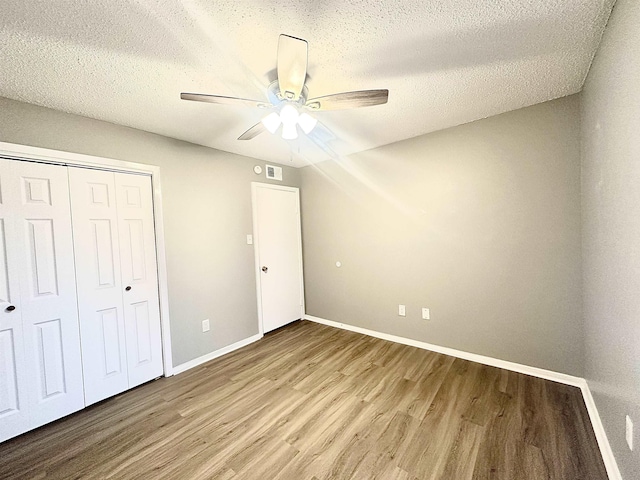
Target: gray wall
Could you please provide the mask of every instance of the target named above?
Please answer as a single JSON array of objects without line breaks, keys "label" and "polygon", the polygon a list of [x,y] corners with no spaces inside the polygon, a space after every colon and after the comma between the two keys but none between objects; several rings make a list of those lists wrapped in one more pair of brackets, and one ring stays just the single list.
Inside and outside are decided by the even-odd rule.
[{"label": "gray wall", "polygon": [[[583,210],[584,300],[586,343],[586,360],[585,373],[623,477],[627,479],[640,479],[640,355],[640,52],[640,3],[636,0],[618,0],[614,9],[582,94]],[[634,452],[630,452],[625,442],[625,417],[628,413],[635,424]]]},{"label": "gray wall", "polygon": [[[258,333],[258,325],[253,246],[246,245],[246,235],[252,232],[250,181],[266,181],[263,174],[260,178],[251,171],[253,166],[264,162],[207,148],[112,124],[0,98],[0,141],[8,142],[100,156],[160,166],[161,171],[173,356],[175,366]],[[299,170],[284,166],[284,184],[298,186]],[[207,333],[201,333],[201,320],[211,319],[211,330]]]},{"label": "gray wall", "polygon": [[[301,189],[307,314],[489,356],[576,375],[582,375],[583,341],[582,334],[579,121],[579,97],[572,96],[375,149],[337,162],[327,162],[303,168]],[[422,306],[431,308],[431,321],[421,320]],[[407,305],[406,319],[396,315],[400,303]]]}]

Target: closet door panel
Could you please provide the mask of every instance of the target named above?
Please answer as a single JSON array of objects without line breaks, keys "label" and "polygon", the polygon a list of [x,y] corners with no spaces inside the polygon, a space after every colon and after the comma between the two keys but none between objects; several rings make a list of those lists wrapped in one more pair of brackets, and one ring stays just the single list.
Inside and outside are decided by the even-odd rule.
[{"label": "closet door panel", "polygon": [[27,368],[24,356],[24,336],[21,316],[22,312],[19,290],[19,246],[16,240],[15,231],[18,190],[15,179],[16,175],[15,168],[12,161],[0,159],[0,442],[24,432],[29,429],[28,402],[28,394],[29,390]]},{"label": "closet door panel", "polygon": [[116,194],[114,173],[102,171],[77,168],[69,168],[69,174],[74,232],[74,243],[77,262],[78,296],[85,388],[85,400],[88,405],[126,390],[129,386],[126,357],[125,322],[122,295],[123,290],[121,281]]},{"label": "closet door panel", "polygon": [[31,395],[31,428],[36,427],[83,408],[84,402],[73,246],[67,172],[67,167],[26,162],[18,162],[19,174],[17,180],[20,193],[19,226],[16,230],[18,241],[23,246],[21,263],[20,288],[22,299],[22,314],[25,337],[25,351],[30,375]]},{"label": "closet door panel", "polygon": [[137,175],[115,174],[119,223],[118,227],[120,243],[122,280],[125,287],[124,295],[125,322],[127,334],[127,354],[130,388],[162,375],[163,370],[155,240],[153,216],[151,177]]},{"label": "closet door panel", "polygon": [[[10,210],[13,216],[11,239],[5,235],[6,243],[15,242],[16,246],[7,258],[15,258],[19,268],[17,274],[9,274],[9,278],[15,278],[18,282],[16,290],[20,292],[20,307],[13,312],[20,311],[24,365],[24,372],[18,372],[18,377],[26,376],[27,393],[24,404],[29,413],[29,427],[34,428],[81,409],[84,404],[74,262],[67,174],[66,167],[26,162],[11,161],[4,172],[10,172],[10,184],[4,193],[11,197]],[[12,341],[17,348],[18,330],[13,329]]]}]

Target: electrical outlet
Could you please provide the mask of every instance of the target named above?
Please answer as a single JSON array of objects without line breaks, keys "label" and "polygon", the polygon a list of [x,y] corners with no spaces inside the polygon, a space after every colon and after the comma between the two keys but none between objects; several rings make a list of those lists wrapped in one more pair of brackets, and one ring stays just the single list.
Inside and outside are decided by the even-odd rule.
[{"label": "electrical outlet", "polygon": [[626,419],[626,429],[625,433],[626,441],[630,450],[633,451],[633,423],[629,416],[627,414]]},{"label": "electrical outlet", "polygon": [[202,321],[202,332],[206,332],[210,330],[210,320],[208,319],[206,319]]},{"label": "electrical outlet", "polygon": [[425,307],[423,307],[422,310],[422,319],[427,320],[431,319],[430,318],[430,309]]},{"label": "electrical outlet", "polygon": [[246,237],[246,243],[249,245],[253,245],[253,236],[251,234],[247,234]]},{"label": "electrical outlet", "polygon": [[405,305],[400,304],[399,306],[398,304],[398,315],[403,317],[406,316],[406,309]]}]

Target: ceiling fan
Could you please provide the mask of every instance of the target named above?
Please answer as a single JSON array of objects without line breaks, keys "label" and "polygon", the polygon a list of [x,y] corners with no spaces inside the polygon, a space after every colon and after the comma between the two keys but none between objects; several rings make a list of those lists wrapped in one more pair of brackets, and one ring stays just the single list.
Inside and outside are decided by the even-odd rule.
[{"label": "ceiling fan", "polygon": [[274,134],[282,124],[282,138],[289,140],[297,138],[297,125],[308,135],[318,122],[307,111],[337,110],[355,108],[384,104],[388,99],[388,90],[384,89],[345,92],[308,99],[308,90],[305,84],[307,75],[308,44],[306,40],[282,34],[279,37],[277,56],[277,79],[269,85],[267,92],[268,102],[263,101],[216,95],[192,93],[181,93],[181,99],[212,103],[256,107],[274,110],[259,122],[243,133],[237,140],[250,140],[266,130]]}]

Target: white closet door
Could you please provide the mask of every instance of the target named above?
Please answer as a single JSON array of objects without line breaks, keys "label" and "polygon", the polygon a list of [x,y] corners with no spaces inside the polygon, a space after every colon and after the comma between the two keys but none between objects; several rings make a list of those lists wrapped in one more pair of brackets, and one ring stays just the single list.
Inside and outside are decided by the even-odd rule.
[{"label": "white closet door", "polygon": [[19,246],[16,241],[15,230],[16,216],[14,211],[18,189],[15,184],[15,174],[12,161],[0,159],[0,442],[28,430],[29,422],[27,403],[29,378],[24,357],[24,339],[21,315],[22,310],[19,289]]},{"label": "white closet door", "polygon": [[28,369],[35,376],[30,379],[30,408],[32,429],[84,407],[76,286],[67,173],[65,167],[24,162],[18,162],[19,175],[16,179],[20,190],[20,203],[17,211],[19,224],[16,228],[17,239],[23,254],[20,282],[23,327],[25,336],[24,342]]},{"label": "white closet door", "polygon": [[77,266],[78,298],[84,376],[85,398],[87,406],[126,390],[129,386],[127,367],[123,301],[123,287],[121,281],[116,195],[114,173],[103,171],[78,168],[68,168],[74,229],[73,233]]},{"label": "white closet door", "polygon": [[124,174],[115,174],[122,283],[124,287],[124,311],[127,351],[127,359],[130,388],[162,375],[163,371],[160,319],[152,197],[151,179],[147,176]]},{"label": "white closet door", "polygon": [[[13,228],[6,228],[4,240],[8,254],[5,260],[9,265],[6,283],[16,293],[20,291],[19,303],[11,314],[19,312],[22,326],[22,361],[14,371],[18,392],[26,384],[27,395],[22,397],[21,402],[28,412],[29,428],[34,428],[80,409],[84,406],[73,253],[68,185],[65,167],[24,162],[2,160],[2,171],[7,181],[2,192],[4,203],[13,217]],[[5,335],[4,344],[13,346],[13,354],[3,351],[5,365],[11,364],[9,357],[19,358],[19,330],[15,327],[13,335]],[[19,272],[12,271],[11,263],[19,265]],[[14,285],[17,277],[19,286]],[[5,396],[11,400],[11,394]]]}]

